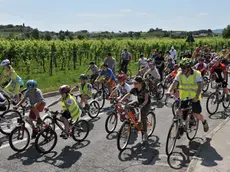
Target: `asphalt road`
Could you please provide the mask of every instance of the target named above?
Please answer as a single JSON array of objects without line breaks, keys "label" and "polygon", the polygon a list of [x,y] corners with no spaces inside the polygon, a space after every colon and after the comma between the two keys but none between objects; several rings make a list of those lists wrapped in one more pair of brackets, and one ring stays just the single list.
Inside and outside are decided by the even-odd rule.
[{"label": "asphalt road", "polygon": [[[10,147],[7,139],[4,135],[0,135],[2,144],[0,148],[0,172],[12,172],[16,171],[21,172],[57,172],[61,171],[74,172],[138,172],[143,171],[160,172],[185,171],[192,157],[201,143],[204,136],[203,126],[201,124],[196,137],[192,142],[188,142],[185,134],[180,140],[178,140],[173,154],[168,161],[165,152],[166,139],[170,125],[172,121],[172,117],[171,108],[167,107],[162,103],[155,104],[156,122],[156,127],[154,133],[149,139],[149,145],[146,147],[141,144],[141,134],[133,135],[131,143],[125,151],[119,152],[117,148],[116,136],[116,132],[115,132],[108,136],[105,130],[105,121],[107,116],[106,112],[100,113],[98,119],[92,120],[86,116],[82,118],[89,120],[90,124],[90,132],[85,141],[78,143],[71,138],[64,140],[58,136],[58,143],[51,153],[44,155],[40,155],[33,146],[34,139],[26,150],[21,153],[14,152]],[[210,118],[206,110],[206,97],[204,97],[202,101],[203,113],[209,124],[210,132],[221,122],[227,117],[220,112],[224,110],[220,105],[219,112]],[[61,110],[61,105],[59,104],[51,108],[54,110]],[[47,103],[48,103],[58,98],[56,97],[51,97],[46,99]],[[109,107],[109,102],[107,102],[105,107]],[[60,130],[56,130],[59,136],[60,134]],[[110,109],[106,108],[103,111],[107,111]],[[116,130],[118,131],[121,121]],[[174,170],[172,167],[180,169]]]}]

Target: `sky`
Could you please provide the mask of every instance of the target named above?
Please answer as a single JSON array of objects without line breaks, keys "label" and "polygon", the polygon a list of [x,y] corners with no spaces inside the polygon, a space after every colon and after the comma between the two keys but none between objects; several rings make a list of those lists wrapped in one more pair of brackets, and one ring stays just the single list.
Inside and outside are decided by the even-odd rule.
[{"label": "sky", "polygon": [[161,28],[165,30],[183,30],[188,31],[204,29],[219,29],[224,28],[230,23],[230,0],[150,0],[72,0],[0,0],[0,24],[20,24],[25,23],[26,26],[30,26],[33,28],[37,28],[42,31],[58,31],[62,30],[77,31],[81,30],[96,31],[112,31],[116,32],[121,31],[147,31],[151,28]]}]

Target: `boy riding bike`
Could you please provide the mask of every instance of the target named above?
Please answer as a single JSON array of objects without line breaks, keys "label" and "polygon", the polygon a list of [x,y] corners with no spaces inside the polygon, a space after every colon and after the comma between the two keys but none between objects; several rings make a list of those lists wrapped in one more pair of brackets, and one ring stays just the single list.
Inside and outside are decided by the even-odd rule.
[{"label": "boy riding bike", "polygon": [[35,138],[38,133],[38,131],[35,127],[33,123],[33,121],[37,121],[37,124],[40,124],[41,122],[40,114],[39,113],[43,111],[46,104],[41,90],[38,88],[37,87],[37,82],[34,80],[28,80],[26,84],[27,88],[27,90],[25,93],[25,97],[14,107],[17,108],[28,98],[30,103],[31,109],[29,113],[29,118],[28,122],[31,126],[33,130],[32,134],[32,138]]},{"label": "boy riding bike", "polygon": [[90,65],[86,71],[85,73],[87,73],[90,69],[92,73],[92,74],[89,79],[90,79],[92,85],[96,79],[97,78],[99,74],[99,70],[96,64],[94,63],[96,62],[91,61],[89,65]]},{"label": "boy riding bike", "polygon": [[3,74],[0,77],[0,82],[4,77],[8,77],[10,80],[10,81],[6,87],[5,86],[5,90],[13,97],[14,95],[16,99],[16,101],[12,103],[14,104],[18,103],[19,99],[19,97],[20,87],[24,85],[23,81],[22,81],[21,77],[19,77],[11,65],[10,61],[8,59],[1,61],[1,66],[5,67],[4,68]]},{"label": "boy riding bike", "polygon": [[191,60],[188,58],[184,58],[184,59],[180,61],[180,66],[182,70],[183,71],[178,72],[177,76],[175,78],[173,83],[170,87],[168,91],[168,94],[172,94],[171,93],[178,85],[179,83],[179,96],[181,100],[181,110],[180,108],[178,112],[177,110],[177,114],[182,114],[182,109],[186,109],[187,108],[189,103],[187,99],[188,98],[193,99],[192,104],[192,108],[193,116],[199,120],[201,120],[203,124],[204,131],[206,132],[210,129],[207,122],[201,114],[202,110],[200,102],[201,98],[202,86],[202,77],[200,72],[196,70],[192,69]]},{"label": "boy riding bike", "polygon": [[206,74],[207,70],[207,64],[203,62],[206,60],[202,57],[200,58],[199,58],[198,62],[194,67],[195,69],[201,72],[202,77]]},{"label": "boy riding bike", "polygon": [[149,91],[147,90],[144,82],[140,76],[136,76],[134,80],[134,88],[132,88],[130,92],[125,95],[120,101],[121,102],[127,98],[128,96],[133,95],[137,96],[137,101],[138,99],[137,105],[138,103],[141,113],[141,119],[143,127],[142,138],[143,142],[147,142],[148,137],[147,132],[147,115],[150,109],[151,103],[150,94],[149,96]]},{"label": "boy riding bike", "polygon": [[70,119],[70,118],[74,121],[81,117],[81,112],[77,103],[75,99],[70,93],[70,88],[68,85],[64,85],[59,88],[59,92],[61,95],[61,97],[57,100],[52,103],[46,107],[46,109],[56,104],[60,101],[61,101],[63,110],[62,111],[61,121],[64,123],[65,128],[64,132],[59,136],[63,138],[63,139],[67,139],[69,135],[69,123],[68,119]]},{"label": "boy riding bike", "polygon": [[91,84],[86,82],[88,78],[87,77],[85,74],[81,74],[80,77],[80,88],[78,85],[71,90],[70,92],[73,92],[74,90],[78,90],[76,91],[80,90],[81,103],[79,105],[82,109],[83,107],[83,103],[85,104],[85,108],[88,109],[89,107],[88,101],[86,101],[92,97],[92,86]]}]

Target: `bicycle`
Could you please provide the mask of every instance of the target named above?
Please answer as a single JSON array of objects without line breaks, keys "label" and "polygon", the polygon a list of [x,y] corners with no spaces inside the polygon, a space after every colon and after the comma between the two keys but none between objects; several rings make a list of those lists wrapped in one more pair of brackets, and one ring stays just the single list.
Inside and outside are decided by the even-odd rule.
[{"label": "bicycle", "polygon": [[[75,141],[80,141],[78,142],[84,141],[87,136],[88,136],[89,132],[89,125],[88,121],[80,119],[81,120],[77,119],[76,121],[73,121],[71,118],[69,121],[70,126],[68,135],[69,134]],[[45,110],[45,111],[47,115],[43,120],[44,123],[49,123],[50,128],[54,131],[55,131],[55,126],[59,126],[57,127],[63,132],[65,132],[63,127],[62,126],[63,123],[57,116],[61,114],[61,112],[56,111],[52,111],[48,109]],[[36,141],[43,135],[41,134],[39,134],[36,139]],[[82,131],[84,133],[82,138],[79,138]],[[38,151],[40,151],[39,147],[38,149],[37,147]]]},{"label": "bicycle", "polygon": [[[224,91],[220,92],[221,86],[222,88],[222,83],[217,83],[216,89],[215,92],[211,93],[208,97],[206,102],[206,106],[207,112],[211,115],[215,114],[217,111],[219,107],[219,105],[222,101],[223,108],[226,109],[229,107],[230,103],[230,101],[226,101],[226,99]],[[215,107],[213,112],[210,109],[210,107]],[[215,106],[216,104],[216,108]],[[213,99],[215,100],[212,100]]]},{"label": "bicycle", "polygon": [[[88,114],[92,119],[98,117],[98,116],[100,112],[100,107],[99,103],[95,100],[91,101],[89,104],[89,108],[81,108],[82,112],[82,116],[86,115]],[[78,101],[78,98],[80,98],[80,94],[76,95],[75,96],[76,100]],[[80,104],[79,101],[78,103]]]},{"label": "bicycle", "polygon": [[[29,131],[25,125],[28,120],[28,117],[25,115],[26,111],[30,108],[26,107],[28,108],[22,108],[22,114],[17,120],[17,124],[18,124],[12,131],[9,136],[9,144],[12,149],[17,152],[21,152],[25,150],[28,146],[30,142],[30,136]],[[43,122],[39,124],[37,122],[37,125],[38,133],[44,137],[45,137],[43,129],[47,130],[50,127]],[[56,144],[57,140],[57,136],[55,132],[50,130],[50,132],[52,135],[54,139],[54,144]],[[17,146],[19,143],[23,143],[23,144],[22,147],[18,148]],[[37,148],[38,146],[36,140],[35,143],[35,147]],[[54,147],[51,147],[50,150],[51,151]],[[15,137],[17,140],[18,141],[14,141]],[[23,141],[24,142],[26,143],[24,145]],[[26,136],[28,136],[27,138],[26,140]],[[19,112],[18,112],[19,114],[21,113]],[[15,134],[16,136],[16,137],[14,136]],[[39,152],[42,153],[42,152],[43,151]],[[45,153],[44,151],[43,153]],[[51,136],[50,137],[51,139]]]},{"label": "bicycle", "polygon": [[[176,142],[177,139],[180,139],[180,135],[181,137],[185,131],[187,136],[187,137],[189,140],[193,140],[197,133],[199,125],[199,121],[195,118],[194,117],[192,113],[192,99],[187,99],[188,103],[188,107],[184,109],[182,109],[182,114],[176,114],[173,117],[172,123],[169,129],[166,142],[166,154],[169,155],[173,152]],[[194,133],[190,135],[193,129],[191,128],[194,127]],[[170,139],[173,138],[171,146],[170,145]],[[181,107],[181,100],[179,103],[179,107]],[[175,135],[171,137],[171,134],[174,134],[175,132]],[[173,129],[175,125],[175,130],[173,130]]]},{"label": "bicycle", "polygon": [[[118,114],[120,117],[120,121],[123,122],[126,118],[127,120],[127,116],[124,109],[122,105],[117,102],[119,101],[114,98],[111,99],[111,104],[113,104],[114,108],[115,109],[111,111],[108,115],[105,122],[105,129],[108,134],[112,133],[116,128],[118,121]],[[112,124],[113,125],[110,129],[109,124]]]},{"label": "bicycle", "polygon": [[[137,131],[143,131],[143,127],[141,121],[138,120],[136,116],[139,116],[140,112],[138,107],[137,109],[137,106],[134,106],[122,103],[124,105],[123,110],[124,108],[126,112],[124,113],[128,114],[128,119],[125,120],[121,126],[117,136],[117,147],[120,151],[124,150],[127,146],[128,145],[131,133],[131,128]],[[147,132],[149,138],[151,136],[155,129],[156,121],[154,110],[156,109],[151,107],[146,117],[147,119],[147,130],[150,129],[150,130],[151,131]],[[123,138],[127,140],[125,141],[123,146],[120,145],[123,144],[119,142],[121,142]],[[132,110],[133,107],[135,110],[136,115],[134,115],[134,113]],[[151,119],[150,121],[148,118],[149,116]],[[127,136],[123,136],[124,133]]]},{"label": "bicycle", "polygon": [[174,101],[171,106],[173,115],[174,117],[176,114],[176,112],[179,108],[180,103],[179,92],[177,92],[179,91],[175,92],[171,95],[172,94],[166,94],[165,103],[166,106],[169,106],[169,103],[168,102],[170,98],[173,98]]}]

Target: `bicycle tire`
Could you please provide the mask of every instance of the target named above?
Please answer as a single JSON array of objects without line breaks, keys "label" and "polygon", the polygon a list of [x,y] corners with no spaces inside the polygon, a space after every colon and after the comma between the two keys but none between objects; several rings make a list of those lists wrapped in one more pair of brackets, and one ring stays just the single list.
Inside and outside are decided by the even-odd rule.
[{"label": "bicycle tire", "polygon": [[179,108],[179,100],[175,100],[173,104],[172,105],[172,112],[174,117],[176,114],[176,112],[175,109],[176,111],[175,107],[178,108]]},{"label": "bicycle tire", "polygon": [[157,94],[157,100],[161,100],[164,96],[164,87],[162,83],[158,83],[160,84],[157,84],[157,89],[159,92],[160,87],[162,90],[162,94],[161,95],[158,93]]},{"label": "bicycle tire", "polygon": [[47,119],[51,121],[52,124],[50,126],[50,122],[49,125],[48,123],[49,127],[51,127],[51,129],[55,131],[55,128],[56,126],[53,118],[49,116],[47,116],[42,120],[44,124],[48,124],[44,121],[48,120]]},{"label": "bicycle tire", "polygon": [[[153,117],[152,129],[150,133],[148,133],[148,137],[150,137],[153,133],[155,129],[156,125],[156,120],[155,113],[153,111],[149,111],[151,112],[148,112],[147,116],[150,115]],[[147,122],[147,130],[148,128],[148,120]]]},{"label": "bicycle tire", "polygon": [[203,86],[202,90],[203,92],[207,92],[207,91],[209,87],[209,79],[207,77],[203,77],[203,82],[204,84],[203,85],[207,84],[207,87],[205,89]]},{"label": "bicycle tire", "polygon": [[[173,122],[170,127],[167,137],[166,144],[166,155],[168,155],[169,156],[173,151],[175,147],[176,142],[178,133],[179,131],[178,132],[179,126],[178,125],[178,121],[173,121]],[[176,126],[176,138],[175,138],[172,146],[170,150],[168,148],[169,141],[172,128],[173,128],[175,124]]]},{"label": "bicycle tire", "polygon": [[[74,124],[74,125],[72,129],[72,136],[75,141],[80,141],[78,142],[84,141],[87,136],[88,136],[89,132],[89,125],[88,121],[84,120],[80,120],[78,121]],[[81,139],[79,139],[76,137],[75,137],[74,133],[75,135],[75,130],[77,128],[78,132],[79,130],[83,130],[76,127],[78,127],[79,127],[78,124],[81,123],[82,123],[82,122],[86,124],[86,132],[85,136]]]},{"label": "bicycle tire", "polygon": [[[131,129],[130,122],[126,120],[127,121],[124,121],[118,133],[117,138],[117,147],[119,151],[120,151],[124,150],[127,146],[128,145],[131,134]],[[129,133],[130,133],[127,139],[127,141],[123,147],[121,147],[120,142],[121,136],[123,129],[125,126],[126,125],[130,126],[129,127]]]},{"label": "bicycle tire", "polygon": [[[228,100],[226,105],[225,102],[227,101],[224,100],[223,99],[222,104],[223,108],[226,109],[229,107],[230,103],[230,100],[229,102]],[[225,99],[225,97],[222,98]],[[223,94],[223,93],[222,92],[222,94]]]},{"label": "bicycle tire", "polygon": [[[97,117],[98,117],[98,116],[100,112],[100,106],[98,102],[94,100],[89,104],[89,106],[88,115],[93,119]],[[97,109],[97,112],[93,115],[90,110],[90,107],[93,106]]]},{"label": "bicycle tire", "polygon": [[[46,154],[52,151],[54,148],[56,146],[58,137],[57,138],[57,133],[49,127],[47,128],[46,128],[40,132],[39,133],[36,138],[35,141],[35,147],[36,149],[39,153]],[[54,143],[48,150],[44,151],[44,149],[40,148],[40,146],[38,142],[40,137],[45,137],[46,139],[50,139],[53,135],[54,137],[53,136],[54,140],[55,138]],[[51,134],[48,136],[46,135]]]},{"label": "bicycle tire", "polygon": [[[114,112],[111,113],[111,115],[110,113],[106,119],[105,124],[105,129],[108,134],[111,134],[116,128],[118,121],[118,117],[116,113]],[[114,115],[115,119],[114,123],[115,121],[114,125],[115,124],[113,128],[110,130],[108,126],[109,122],[109,121]]]},{"label": "bicycle tire", "polygon": [[[193,117],[191,113],[187,115],[186,124],[186,133],[187,137],[190,141],[194,139],[198,131],[199,125],[199,121],[195,118]],[[188,132],[188,126],[189,128],[191,118],[194,118],[196,122],[196,129],[194,134],[191,138]]]},{"label": "bicycle tire", "polygon": [[[10,113],[14,112],[16,116],[16,118],[22,120],[22,117],[19,111],[15,110],[8,110],[4,112],[2,112],[4,113],[0,115],[0,117],[1,121],[0,122],[7,116],[8,113]],[[0,125],[0,131],[2,134],[9,135],[11,133],[14,128],[12,128],[12,130],[6,131],[3,130],[2,125]]]},{"label": "bicycle tire", "polygon": [[[100,106],[100,110],[104,107],[105,101],[105,97],[103,91],[99,90],[100,91],[97,91],[95,95],[94,94],[93,99],[95,99],[98,97],[103,97],[101,98],[103,99],[98,102],[102,101],[102,104]],[[96,101],[97,101],[98,100],[96,100]]]},{"label": "bicycle tire", "polygon": [[7,103],[6,107],[6,111],[10,109],[11,102],[9,97],[3,92],[2,94],[4,98],[5,98]]},{"label": "bicycle tire", "polygon": [[[219,107],[219,100],[218,95],[214,92],[215,93],[211,93],[208,97],[206,103],[206,109],[209,114],[212,115],[216,113]],[[211,112],[209,108],[210,104],[209,102],[211,98],[213,95],[216,96],[217,100],[217,105],[215,110],[213,111],[215,112]]]},{"label": "bicycle tire", "polygon": [[16,148],[14,145],[13,141],[13,137],[14,133],[15,133],[22,129],[23,128],[20,126],[16,127],[12,130],[12,131],[9,136],[9,144],[12,149],[16,152],[21,152],[25,150],[28,146],[30,142],[30,135],[28,129],[25,127],[23,127],[24,129],[24,134],[25,132],[28,136],[28,139],[24,147],[20,149]]}]

